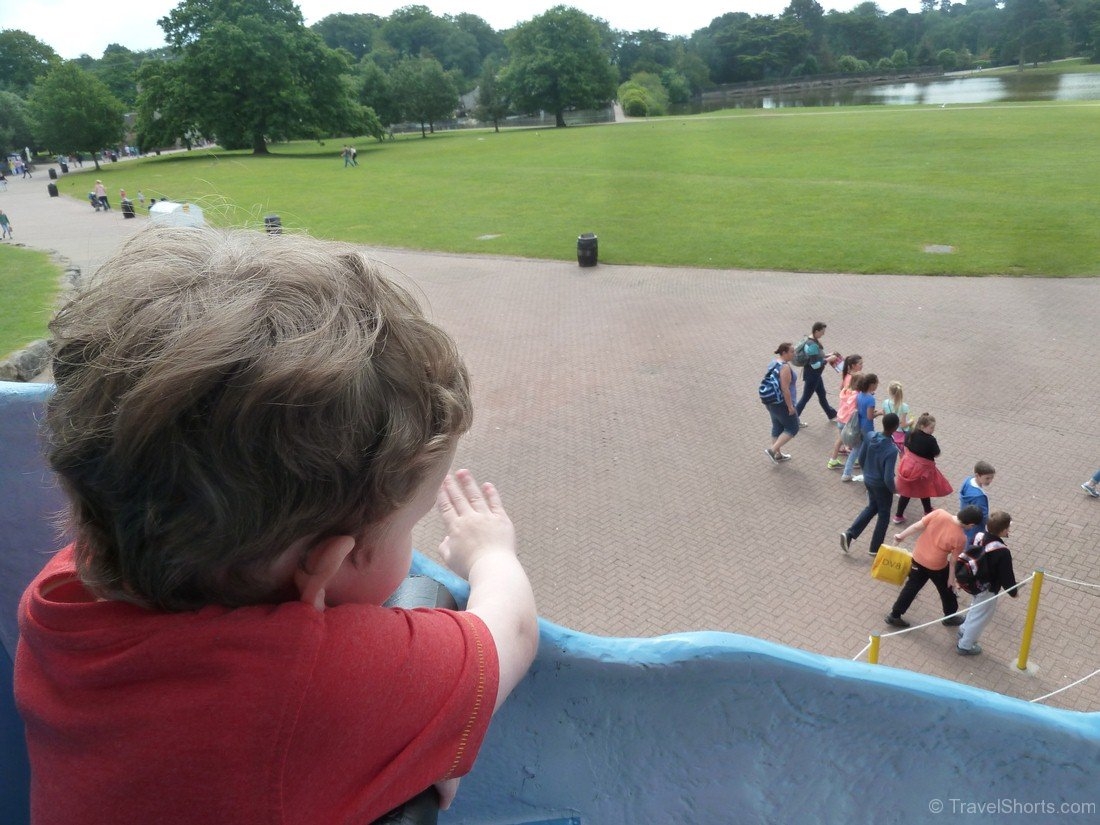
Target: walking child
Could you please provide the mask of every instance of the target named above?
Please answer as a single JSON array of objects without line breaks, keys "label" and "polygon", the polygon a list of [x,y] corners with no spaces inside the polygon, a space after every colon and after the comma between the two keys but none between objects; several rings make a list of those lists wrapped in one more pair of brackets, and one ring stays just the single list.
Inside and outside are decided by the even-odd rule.
[{"label": "walking child", "polygon": [[[875,393],[878,386],[878,379],[875,373],[859,375],[855,380],[859,384],[852,384],[857,393],[854,413],[858,418],[859,427],[862,433],[862,441],[867,439],[874,430],[874,419],[882,413],[876,409]],[[841,477],[841,482],[851,482],[853,478],[853,471],[859,456],[859,449],[853,449],[846,460]]]},{"label": "walking child", "polygon": [[982,511],[982,521],[967,530],[967,536],[968,544],[974,544],[978,533],[986,530],[986,519],[990,512],[988,493],[988,488],[994,480],[995,470],[989,462],[979,460],[974,467],[974,474],[965,479],[959,490],[960,508],[970,505],[975,505]]},{"label": "walking child", "polygon": [[912,423],[909,417],[909,404],[904,401],[903,385],[897,381],[892,381],[887,388],[887,397],[883,402],[883,413],[895,413],[899,419],[899,424],[893,438],[900,452],[904,447],[905,439],[910,432]]},{"label": "walking child", "polygon": [[997,605],[996,595],[1004,589],[1013,599],[1019,595],[1013,568],[1011,554],[1004,540],[1009,534],[1012,516],[1002,511],[994,511],[988,515],[986,532],[980,536],[979,541],[984,550],[978,561],[977,580],[980,592],[973,596],[972,604],[959,631],[959,640],[956,648],[959,655],[971,656],[980,654],[982,649],[978,642],[979,637],[993,616]]},{"label": "walking child", "polygon": [[13,237],[12,225],[9,216],[2,210],[0,210],[0,240],[5,240]]},{"label": "walking child", "polygon": [[841,387],[836,415],[834,420],[837,427],[837,433],[833,449],[826,465],[828,469],[838,469],[845,466],[845,462],[839,459],[842,445],[840,433],[855,409],[857,392],[852,385],[853,378],[862,370],[863,364],[862,356],[853,353],[844,359],[841,375]]}]

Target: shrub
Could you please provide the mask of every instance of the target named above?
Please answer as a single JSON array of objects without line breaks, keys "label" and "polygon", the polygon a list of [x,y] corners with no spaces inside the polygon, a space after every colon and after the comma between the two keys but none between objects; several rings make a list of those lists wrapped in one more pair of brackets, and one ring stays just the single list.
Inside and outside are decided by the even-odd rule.
[{"label": "shrub", "polygon": [[897,49],[892,53],[890,60],[895,69],[902,69],[907,67],[909,63],[908,53],[903,49]]},{"label": "shrub", "polygon": [[857,58],[851,55],[843,55],[837,62],[837,70],[842,73],[852,73],[865,72],[870,70],[870,64],[866,61]]},{"label": "shrub", "polygon": [[667,92],[669,103],[685,103],[689,101],[691,97],[691,90],[690,85],[686,77],[679,72],[673,69],[666,69],[661,75],[661,81]]}]

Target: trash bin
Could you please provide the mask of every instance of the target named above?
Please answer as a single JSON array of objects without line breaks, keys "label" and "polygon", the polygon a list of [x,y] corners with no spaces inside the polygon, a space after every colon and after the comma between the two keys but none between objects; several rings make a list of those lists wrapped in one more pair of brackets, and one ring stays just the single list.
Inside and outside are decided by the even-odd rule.
[{"label": "trash bin", "polygon": [[59,164],[62,174],[67,174],[69,171],[68,163],[65,161],[61,161]]},{"label": "trash bin", "polygon": [[577,256],[579,266],[584,267],[596,266],[598,258],[598,236],[592,233],[585,233],[578,236],[577,245]]},{"label": "trash bin", "polygon": [[281,234],[281,218],[277,215],[267,215],[264,219],[265,230],[269,234]]},{"label": "trash bin", "polygon": [[47,189],[50,197],[58,197],[59,195],[58,189],[56,184],[51,182],[48,185]]},{"label": "trash bin", "polygon": [[124,219],[130,219],[135,217],[135,211],[133,201],[128,198],[126,198],[121,201],[121,208]]},{"label": "trash bin", "polygon": [[51,180],[56,180],[58,177],[56,169],[51,166],[48,170],[48,175]]}]

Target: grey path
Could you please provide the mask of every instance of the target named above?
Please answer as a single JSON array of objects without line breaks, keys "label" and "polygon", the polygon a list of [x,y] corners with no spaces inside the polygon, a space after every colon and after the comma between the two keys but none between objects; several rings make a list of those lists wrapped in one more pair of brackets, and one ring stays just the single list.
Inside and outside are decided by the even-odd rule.
[{"label": "grey path", "polygon": [[[890,630],[881,622],[898,589],[870,579],[865,535],[846,557],[839,552],[838,535],[864,503],[864,491],[823,466],[834,435],[816,405],[803,416],[811,423],[790,446],[793,461],[776,467],[764,457],[769,419],[754,395],[770,353],[781,340],[795,340],[815,319],[829,322],[827,343],[846,354],[857,350],[882,381],[902,380],[913,410],[937,415],[942,469],[957,488],[978,458],[998,468],[991,503],[1015,516],[1011,544],[1020,578],[1034,569],[1100,585],[1100,500],[1089,499],[1077,486],[1100,465],[1095,335],[1100,304],[1100,281],[863,276],[609,266],[581,269],[572,263],[376,250],[376,256],[415,281],[434,317],[457,338],[473,373],[477,413],[474,429],[461,446],[458,462],[497,484],[516,523],[543,617],[582,631],[616,636],[647,636],[682,630],[713,629],[744,633],[832,656],[854,657],[871,633]],[[953,631],[939,626],[882,642],[882,661],[1030,700],[1100,669],[1100,590],[1047,580],[1028,673],[1014,669],[1027,599],[1003,600],[983,639],[984,655],[966,659],[954,653]],[[30,182],[13,181],[0,206],[11,213],[20,243],[58,251],[86,269],[101,261],[117,243],[146,222],[93,212],[84,202],[47,198],[45,173]],[[1049,705],[1100,711],[1100,675],[1048,701]],[[939,603],[929,585],[907,615],[915,623],[936,618]],[[433,554],[442,529],[431,517],[417,531],[418,547]],[[937,502],[954,510],[955,496]]]}]

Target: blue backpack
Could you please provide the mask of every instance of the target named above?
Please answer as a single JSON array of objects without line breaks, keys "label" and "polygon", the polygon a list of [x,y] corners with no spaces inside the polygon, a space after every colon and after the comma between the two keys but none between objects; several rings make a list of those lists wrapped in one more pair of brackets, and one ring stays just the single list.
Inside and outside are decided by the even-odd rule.
[{"label": "blue backpack", "polygon": [[782,403],[784,399],[780,385],[779,375],[779,371],[782,366],[782,362],[777,362],[771,366],[765,375],[760,384],[758,392],[760,399],[764,404],[775,404]]}]

